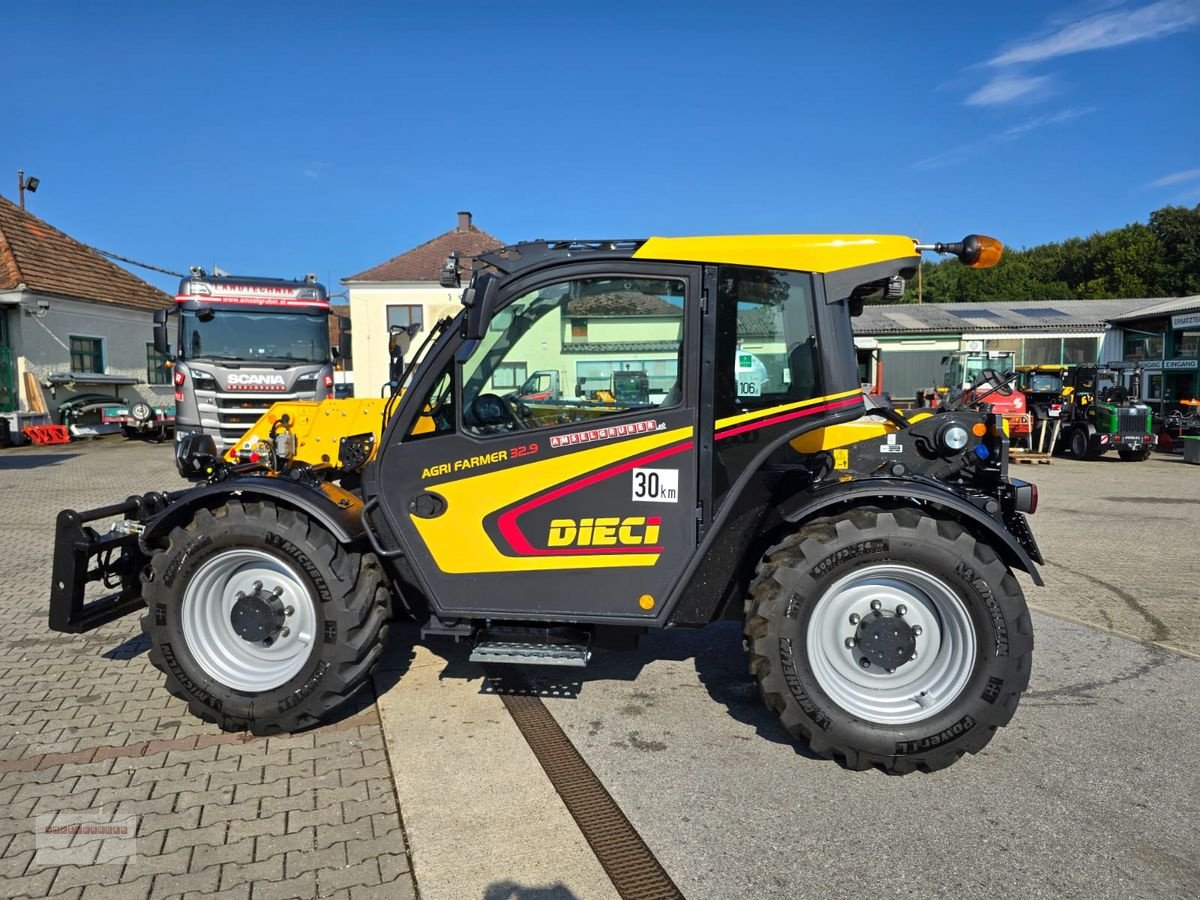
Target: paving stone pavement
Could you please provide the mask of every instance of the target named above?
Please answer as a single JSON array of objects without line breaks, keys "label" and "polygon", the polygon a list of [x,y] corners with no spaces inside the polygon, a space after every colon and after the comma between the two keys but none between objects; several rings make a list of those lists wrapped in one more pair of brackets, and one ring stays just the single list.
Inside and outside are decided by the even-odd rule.
[{"label": "paving stone pavement", "polygon": [[[82,636],[51,633],[46,624],[55,516],[62,507],[81,509],[109,504],[135,493],[183,486],[173,467],[172,447],[107,438],[88,444],[0,450],[0,749],[0,893],[7,897],[116,898],[159,898],[416,897],[416,892],[378,715],[370,695],[336,722],[298,735],[264,738],[223,732],[190,716],[183,703],[165,692],[160,674],[151,666],[135,615]],[[134,822],[136,844],[113,839],[118,859],[106,863],[101,841],[71,838],[70,851],[50,865],[36,829],[54,821],[70,822],[75,814]]]}]

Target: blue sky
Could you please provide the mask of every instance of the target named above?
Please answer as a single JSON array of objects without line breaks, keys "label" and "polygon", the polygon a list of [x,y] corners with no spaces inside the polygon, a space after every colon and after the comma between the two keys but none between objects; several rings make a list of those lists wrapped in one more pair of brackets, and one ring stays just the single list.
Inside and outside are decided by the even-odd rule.
[{"label": "blue sky", "polygon": [[43,181],[29,208],[82,241],[173,269],[214,263],[238,273],[292,276],[315,270],[330,285],[452,227],[457,209],[473,210],[478,225],[501,239],[820,231],[895,231],[943,241],[981,230],[1018,247],[1124,225],[1167,203],[1200,203],[1200,0],[934,5],[864,1],[853,4],[656,2],[508,3],[75,3],[47,1],[5,7],[6,127],[0,146],[0,193],[15,200],[18,167]]}]

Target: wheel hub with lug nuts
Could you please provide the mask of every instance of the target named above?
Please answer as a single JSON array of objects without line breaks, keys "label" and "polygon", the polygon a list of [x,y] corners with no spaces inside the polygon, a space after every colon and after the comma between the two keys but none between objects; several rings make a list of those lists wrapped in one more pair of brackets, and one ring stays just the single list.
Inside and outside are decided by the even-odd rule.
[{"label": "wheel hub with lug nuts", "polygon": [[255,582],[252,593],[239,591],[230,614],[231,625],[239,637],[249,642],[271,644],[285,631],[285,622],[291,610],[280,598],[283,592],[280,586],[269,592],[263,589],[262,582]]},{"label": "wheel hub with lug nuts", "polygon": [[877,610],[862,618],[858,625],[854,638],[854,645],[861,655],[860,666],[864,662],[878,666],[891,672],[916,658],[917,648],[916,636],[913,629],[901,616]]}]

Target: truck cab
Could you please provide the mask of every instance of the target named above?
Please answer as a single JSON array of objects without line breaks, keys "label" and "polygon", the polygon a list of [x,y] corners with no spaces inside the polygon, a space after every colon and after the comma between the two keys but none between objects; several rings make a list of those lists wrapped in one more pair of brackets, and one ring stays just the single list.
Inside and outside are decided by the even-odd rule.
[{"label": "truck cab", "polygon": [[[175,440],[195,432],[213,435],[220,449],[230,449],[247,429],[276,402],[288,400],[321,400],[333,395],[334,379],[328,328],[330,305],[325,287],[311,276],[298,280],[208,274],[196,266],[180,283],[173,311],[156,313],[155,343],[157,351],[170,357],[175,391]],[[170,316],[175,320],[173,329],[167,324]]]}]

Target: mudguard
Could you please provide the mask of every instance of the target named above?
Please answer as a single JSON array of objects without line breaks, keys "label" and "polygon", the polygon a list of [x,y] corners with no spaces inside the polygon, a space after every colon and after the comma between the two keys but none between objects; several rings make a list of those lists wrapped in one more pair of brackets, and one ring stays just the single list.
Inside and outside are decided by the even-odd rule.
[{"label": "mudguard", "polygon": [[365,536],[360,517],[363,503],[357,496],[332,483],[308,484],[281,477],[267,476],[243,476],[197,488],[172,496],[172,501],[166,509],[147,523],[141,538],[142,548],[148,552],[150,547],[165,538],[172,528],[190,521],[196,509],[213,506],[213,500],[226,496],[236,496],[242,500],[272,500],[304,513],[322,525],[341,543],[349,544]]},{"label": "mudguard", "polygon": [[[1036,585],[1045,586],[1030,554],[1020,541],[999,521],[963,497],[938,486],[910,479],[872,478],[855,482],[839,484],[815,493],[798,495],[783,503],[778,512],[788,522],[802,522],[836,507],[864,504],[882,498],[892,498],[921,501],[955,513],[993,539],[993,547],[1010,567],[1021,569],[1030,575]],[[1040,560],[1040,553],[1033,544],[1033,552]],[[1025,528],[1025,532],[1032,542],[1032,534]],[[1012,513],[1023,520],[1022,513]]]}]

